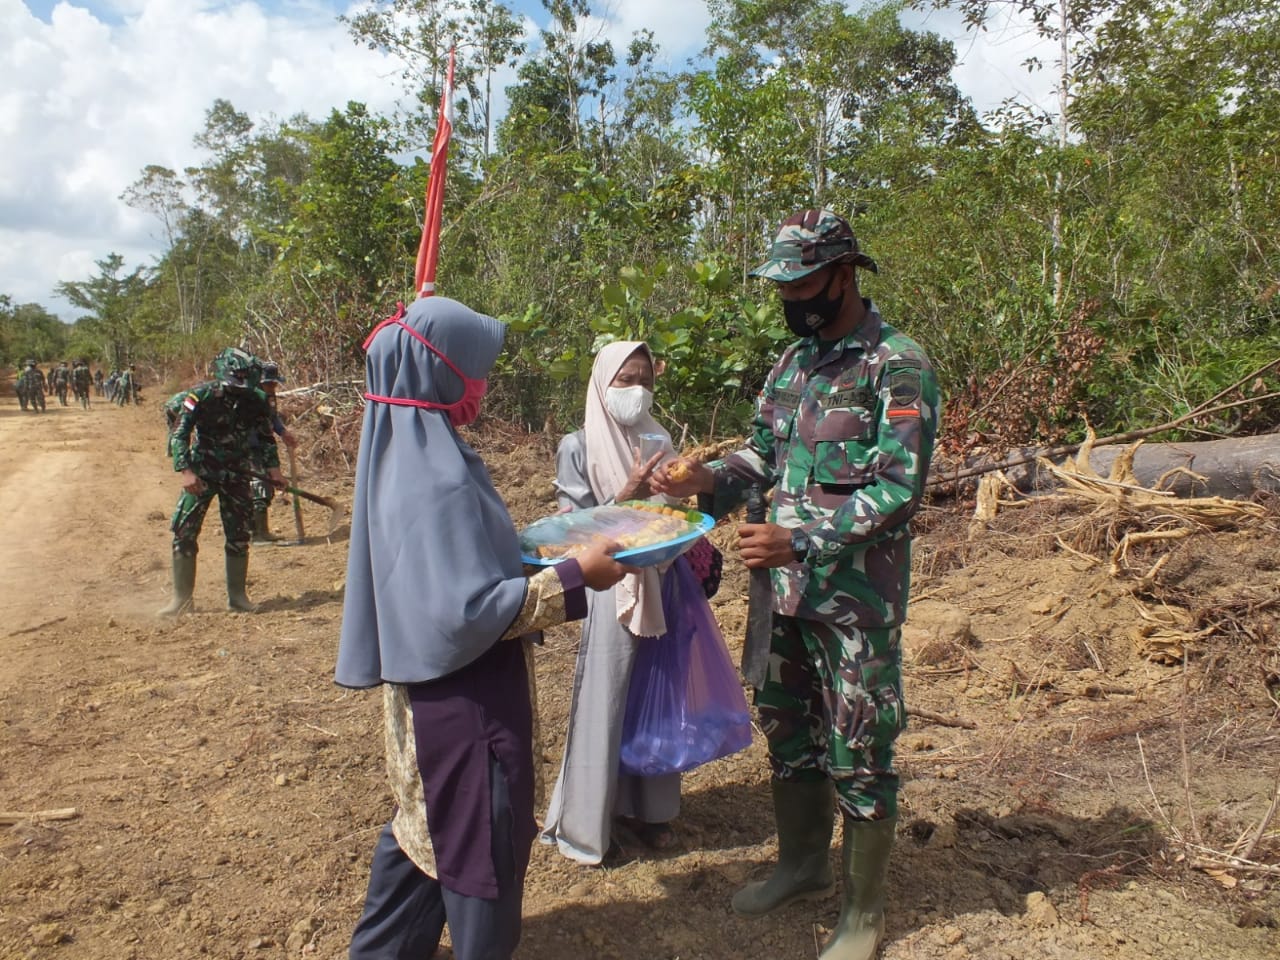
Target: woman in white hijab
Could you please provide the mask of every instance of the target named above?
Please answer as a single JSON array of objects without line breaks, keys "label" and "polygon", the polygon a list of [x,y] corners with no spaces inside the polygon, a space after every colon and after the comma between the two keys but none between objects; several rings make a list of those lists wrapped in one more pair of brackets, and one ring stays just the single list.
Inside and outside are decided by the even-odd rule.
[{"label": "woman in white hijab", "polygon": [[[609,851],[615,820],[649,848],[664,849],[676,842],[668,823],[679,813],[680,774],[638,777],[618,771],[621,741],[628,687],[638,644],[667,632],[662,601],[662,576],[655,567],[625,577],[613,590],[590,595],[578,658],[563,762],[541,834],[542,842],[555,845],[567,857],[588,865],[600,864]],[[596,356],[587,395],[584,428],[563,438],[557,453],[557,491],[562,508],[578,509],[652,496],[646,479],[658,464],[673,457],[670,435],[650,416],[656,372],[651,350],[642,342],[617,342],[604,347]],[[665,449],[641,461],[641,434],[662,436]]]}]

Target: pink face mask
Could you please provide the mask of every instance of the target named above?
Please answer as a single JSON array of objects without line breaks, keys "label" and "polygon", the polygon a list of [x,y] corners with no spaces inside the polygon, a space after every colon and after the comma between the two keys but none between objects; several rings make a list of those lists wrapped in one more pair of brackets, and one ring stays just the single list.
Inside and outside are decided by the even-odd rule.
[{"label": "pink face mask", "polygon": [[468,377],[437,348],[402,320],[405,313],[404,304],[399,304],[395,314],[378,324],[367,337],[362,346],[366,352],[375,336],[385,327],[392,324],[398,325],[434,353],[463,381],[464,391],[461,399],[453,403],[440,403],[409,398],[381,396],[366,392],[364,396],[367,400],[389,404],[447,411],[451,423],[456,427],[464,426],[474,422],[479,412],[482,399],[487,392],[487,379],[476,379]]}]

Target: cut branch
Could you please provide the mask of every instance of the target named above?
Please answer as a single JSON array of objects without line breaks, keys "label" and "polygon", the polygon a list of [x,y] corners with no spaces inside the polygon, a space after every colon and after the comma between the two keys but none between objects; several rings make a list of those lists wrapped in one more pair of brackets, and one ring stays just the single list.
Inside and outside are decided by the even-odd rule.
[{"label": "cut branch", "polygon": [[24,812],[0,811],[0,825],[11,825],[26,822],[57,821],[71,820],[79,816],[78,808],[70,807]]}]

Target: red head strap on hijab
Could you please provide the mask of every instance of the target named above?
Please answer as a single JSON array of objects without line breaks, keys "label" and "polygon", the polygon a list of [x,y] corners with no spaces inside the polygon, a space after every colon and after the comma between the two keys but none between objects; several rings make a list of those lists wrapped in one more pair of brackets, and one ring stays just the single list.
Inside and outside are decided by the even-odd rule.
[{"label": "red head strap on hijab", "polygon": [[487,391],[487,379],[476,379],[468,377],[443,353],[418,332],[404,322],[405,308],[403,303],[397,303],[397,312],[374,327],[361,346],[366,353],[376,334],[389,325],[398,325],[440,358],[464,383],[464,392],[461,399],[453,403],[442,403],[404,397],[389,397],[365,392],[364,397],[369,401],[428,409],[438,409],[447,411],[451,422],[455,426],[462,426],[472,423],[478,416],[481,400]]}]

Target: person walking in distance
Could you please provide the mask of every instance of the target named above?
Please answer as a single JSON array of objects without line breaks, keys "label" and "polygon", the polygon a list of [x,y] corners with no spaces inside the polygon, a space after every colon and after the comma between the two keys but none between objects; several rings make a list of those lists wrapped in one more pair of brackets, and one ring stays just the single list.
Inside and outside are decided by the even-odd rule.
[{"label": "person walking in distance", "polygon": [[46,410],[46,383],[44,374],[37,365],[36,360],[30,359],[20,377],[19,382],[21,391],[20,398],[25,398],[24,409],[42,412]]},{"label": "person walking in distance", "polygon": [[[249,489],[250,471],[257,455],[277,489],[286,487],[270,422],[270,411],[265,394],[258,387],[259,365],[251,355],[237,348],[226,348],[212,361],[213,380],[194,386],[185,396],[168,442],[174,469],[181,477],[182,489],[171,523],[172,533],[173,595],[170,603],[159,612],[164,616],[178,615],[191,609],[195,581],[198,538],[204,518],[213,498],[217,495],[225,539],[225,564],[228,610],[252,613],[256,608],[247,597],[246,587],[252,520],[252,497]],[[262,439],[258,453],[249,443],[255,430]]]},{"label": "person walking in distance", "polygon": [[84,409],[89,409],[90,403],[90,389],[92,380],[87,361],[79,360],[74,363],[71,375],[72,388],[77,403]]},{"label": "person walking in distance", "polygon": [[68,406],[68,390],[71,380],[71,373],[66,361],[61,361],[59,365],[51,370],[49,379],[51,388],[61,406]]},{"label": "person walking in distance", "polygon": [[921,503],[939,420],[939,396],[933,369],[923,348],[885,321],[873,303],[859,294],[857,269],[877,271],[845,220],[826,209],[799,212],[782,223],[767,260],[752,273],[775,282],[787,325],[795,336],[765,380],[747,446],[719,462],[660,468],[652,481],[653,489],[680,497],[698,493],[704,508],[719,518],[742,502],[754,484],[774,490],[769,522],[739,527],[739,547],[746,566],[772,570],[773,618],[767,669],[755,698],[768,748],[779,857],[769,876],[736,892],[731,905],[739,915],[762,916],[794,901],[825,896],[835,887],[828,860],[835,802],[843,819],[842,910],[822,960],[872,960],[882,933],[888,862],[894,838],[899,778],[893,766],[893,743],[907,722],[902,696],[900,638],[907,607],[911,537],[908,522]]}]

